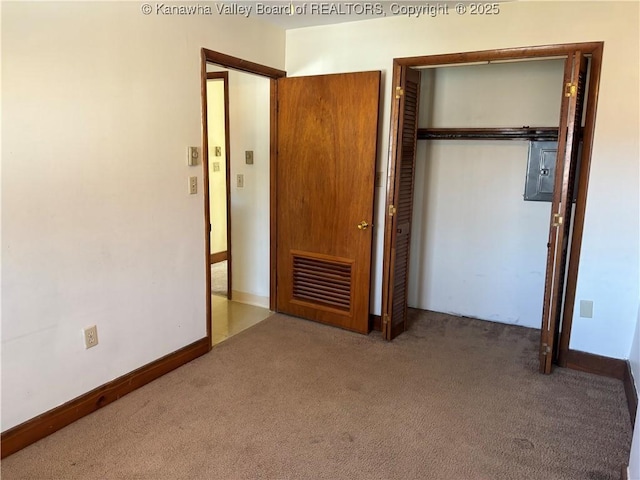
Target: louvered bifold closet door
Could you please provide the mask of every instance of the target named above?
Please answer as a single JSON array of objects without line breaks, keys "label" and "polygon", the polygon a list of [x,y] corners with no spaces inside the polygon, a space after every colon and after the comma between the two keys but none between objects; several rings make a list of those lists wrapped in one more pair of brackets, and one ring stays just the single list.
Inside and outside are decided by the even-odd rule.
[{"label": "louvered bifold closet door", "polygon": [[551,212],[543,309],[540,352],[540,373],[551,373],[552,365],[557,357],[557,341],[564,300],[564,289],[568,244],[571,227],[571,212],[575,174],[578,161],[579,145],[588,66],[587,60],[579,50],[567,58],[565,65],[563,99],[561,107],[556,172]]},{"label": "louvered bifold closet door", "polygon": [[405,330],[407,315],[407,288],[409,272],[409,264],[415,169],[416,148],[418,121],[418,110],[420,94],[420,71],[406,68],[406,75],[400,89],[396,91],[400,102],[400,124],[401,140],[396,157],[394,199],[392,216],[387,219],[392,223],[390,264],[389,293],[386,316],[383,321],[383,334],[389,341]]}]

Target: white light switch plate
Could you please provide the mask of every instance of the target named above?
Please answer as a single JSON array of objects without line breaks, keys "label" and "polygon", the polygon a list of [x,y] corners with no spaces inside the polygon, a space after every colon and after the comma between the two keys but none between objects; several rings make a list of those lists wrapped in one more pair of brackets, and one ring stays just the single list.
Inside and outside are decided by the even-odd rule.
[{"label": "white light switch plate", "polygon": [[199,154],[199,150],[198,147],[196,147],[190,146],[192,147],[188,147],[187,160],[188,167],[189,166],[196,166],[198,163]]},{"label": "white light switch plate", "polygon": [[593,318],[593,301],[585,300],[581,300],[580,303],[580,317],[583,318]]}]

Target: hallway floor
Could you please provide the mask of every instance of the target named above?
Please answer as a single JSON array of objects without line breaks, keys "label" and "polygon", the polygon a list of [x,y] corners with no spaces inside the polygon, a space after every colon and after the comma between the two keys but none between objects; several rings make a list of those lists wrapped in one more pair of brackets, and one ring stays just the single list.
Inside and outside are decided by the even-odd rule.
[{"label": "hallway floor", "polygon": [[212,295],[212,345],[218,344],[238,333],[270,317],[273,313],[268,309],[228,300],[225,296]]}]

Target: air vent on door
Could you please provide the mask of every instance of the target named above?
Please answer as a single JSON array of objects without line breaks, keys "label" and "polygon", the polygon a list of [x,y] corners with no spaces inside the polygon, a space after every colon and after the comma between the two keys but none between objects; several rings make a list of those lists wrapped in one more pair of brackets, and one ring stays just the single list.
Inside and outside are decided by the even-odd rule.
[{"label": "air vent on door", "polygon": [[294,254],[293,259],[293,298],[299,300],[327,306],[348,312],[351,308],[352,263],[348,263]]}]

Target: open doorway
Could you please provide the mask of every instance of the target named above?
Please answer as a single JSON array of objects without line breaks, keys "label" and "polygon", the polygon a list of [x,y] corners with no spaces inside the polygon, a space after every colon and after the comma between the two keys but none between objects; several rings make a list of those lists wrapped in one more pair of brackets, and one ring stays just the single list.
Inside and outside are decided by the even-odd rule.
[{"label": "open doorway", "polygon": [[229,142],[229,103],[228,72],[208,72],[206,85],[207,107],[208,166],[209,174],[208,190],[209,200],[210,222],[209,234],[210,242],[211,283],[211,294],[231,300],[232,296],[231,257],[231,202],[230,179]]},{"label": "open doorway", "polygon": [[[537,47],[398,59],[394,60],[394,87],[395,101],[392,106],[392,118],[388,175],[387,220],[385,234],[382,324],[385,337],[389,340],[404,330],[406,324],[411,228],[416,161],[417,139],[450,138],[464,139],[513,138],[517,136],[542,135],[554,130],[558,139],[556,176],[553,181],[551,214],[547,216],[548,236],[541,333],[540,370],[549,374],[552,363],[564,364],[572,352],[568,349],[587,190],[590,159],[602,50],[602,43]],[[416,68],[459,65],[487,64],[491,62],[521,61],[544,58],[560,58],[564,63],[562,83],[558,82],[556,96],[561,98],[559,127],[534,131],[526,125],[520,128],[447,128],[419,132],[416,109],[420,102],[420,76]],[[574,178],[578,162],[581,162],[575,215],[571,208]],[[498,226],[503,217],[502,212],[504,205],[497,204],[492,207]],[[578,141],[583,136],[582,155],[578,158]],[[527,95],[525,90],[515,95]],[[583,107],[585,115],[582,129]],[[588,73],[588,61],[592,67]],[[587,92],[587,81],[591,84]]]},{"label": "open doorway", "polygon": [[271,208],[270,169],[273,161],[271,147],[271,76],[260,73],[260,66],[203,48],[202,53],[203,159],[206,238],[206,271],[208,333],[211,343],[215,345],[269,317],[273,313],[270,309],[271,295],[270,212]]}]

